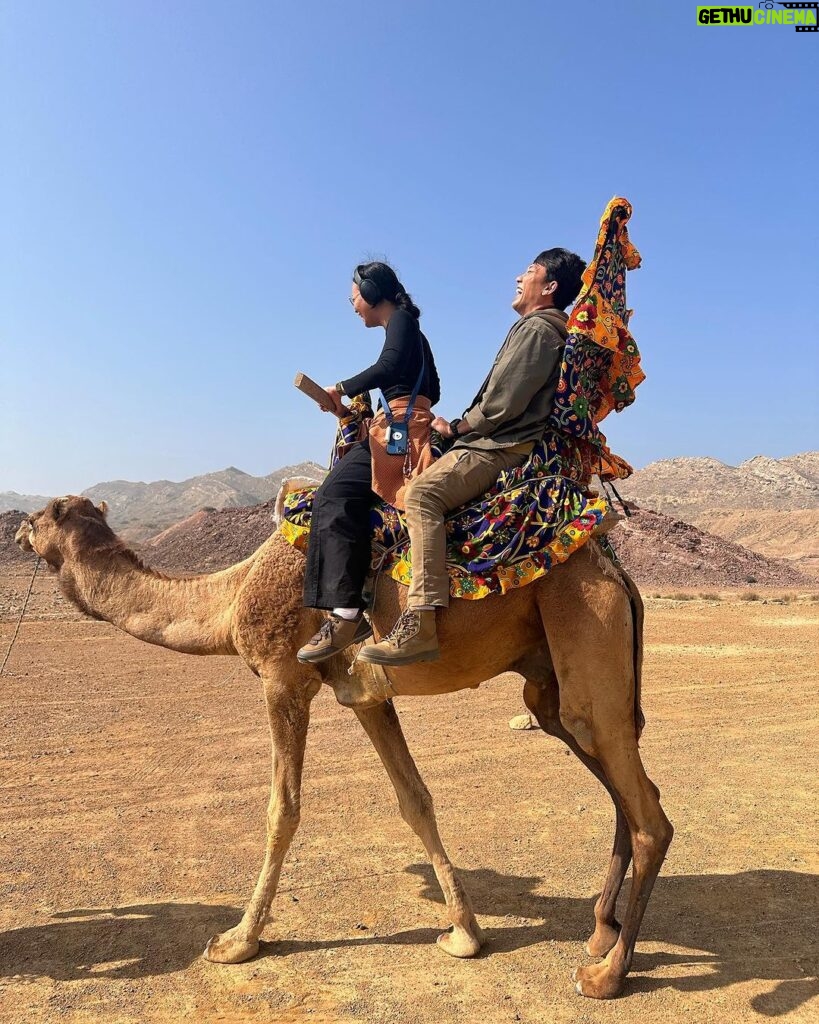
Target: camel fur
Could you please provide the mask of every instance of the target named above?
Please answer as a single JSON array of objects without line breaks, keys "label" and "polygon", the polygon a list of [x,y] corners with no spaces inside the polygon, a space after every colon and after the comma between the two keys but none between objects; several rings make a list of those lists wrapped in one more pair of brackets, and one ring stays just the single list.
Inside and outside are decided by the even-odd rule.
[{"label": "camel fur", "polygon": [[[301,665],[294,655],[320,624],[321,613],[302,607],[303,557],[276,532],[249,558],[218,573],[175,579],[148,568],[106,524],[106,507],[79,496],[57,498],[25,519],[15,539],[24,550],[38,553],[58,576],[62,591],[83,611],[152,644],[191,654],[239,655],[263,683],[272,742],[273,774],[264,862],[254,891],[240,924],[208,941],[205,956],[213,962],[234,963],[254,957],[275,894],[283,859],[299,824],[301,779],[311,702],[325,682],[333,684],[340,700],[351,705],[381,759],[395,789],[402,816],[421,839],[443,891],[451,927],[437,941],[453,957],[476,956],[484,940],[468,896],[441,842],[430,795],[407,747],[390,695],[434,695],[476,686],[501,672],[515,671],[524,677],[524,702],[546,732],[562,739],[608,791],[616,812],[614,845],[603,889],[594,909],[595,926],[585,948],[601,962],[576,969],[576,990],[587,996],[609,999],[622,991],[646,905],[674,831],[640,760],[638,741],[643,722],[639,690],[642,653],[642,602],[630,578],[607,559],[594,539],[539,581],[519,590],[475,602],[456,600],[439,619],[440,660],[384,671],[355,662],[349,651],[321,665]],[[389,631],[405,601],[406,589],[385,576],[379,582],[372,619],[376,637]],[[628,866],[633,860],[633,880],[622,924],[615,919],[615,906]]]}]

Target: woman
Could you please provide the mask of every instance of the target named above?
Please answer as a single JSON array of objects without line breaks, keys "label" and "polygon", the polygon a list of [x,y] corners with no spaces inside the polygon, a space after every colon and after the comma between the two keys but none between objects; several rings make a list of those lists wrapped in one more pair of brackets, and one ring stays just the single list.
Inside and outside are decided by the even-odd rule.
[{"label": "woman", "polygon": [[380,388],[385,403],[365,429],[363,438],[347,450],[316,491],[313,505],[304,586],[304,606],[325,609],[331,612],[321,628],[298,653],[299,662],[320,662],[369,637],[373,631],[363,614],[362,592],[371,561],[370,509],[381,498],[399,509],[407,483],[432,462],[429,440],[432,407],[440,399],[440,384],[430,345],[418,326],[420,313],[391,267],[381,261],[359,265],[354,272],[350,303],[367,328],[383,327],[387,333],[378,361],[360,373],[328,388],[326,410],[342,416],[348,413],[340,398]]}]

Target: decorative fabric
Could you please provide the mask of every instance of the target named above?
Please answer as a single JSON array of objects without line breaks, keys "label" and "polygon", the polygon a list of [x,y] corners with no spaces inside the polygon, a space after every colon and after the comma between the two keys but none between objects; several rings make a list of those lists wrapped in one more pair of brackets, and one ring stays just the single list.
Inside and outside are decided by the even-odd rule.
[{"label": "decorative fabric", "polygon": [[333,467],[342,456],[348,447],[366,437],[366,429],[374,414],[370,399],[369,392],[353,396],[348,406],[349,414],[339,419],[337,432],[331,455],[329,468]]},{"label": "decorative fabric", "polygon": [[568,337],[550,424],[554,429],[578,439],[589,476],[597,474],[604,480],[623,478],[631,474],[633,468],[609,450],[598,424],[613,410],[620,412],[634,401],[636,387],[646,378],[641,368],[639,350],[628,328],[631,311],[626,306],[626,271],[640,267],[641,256],[629,239],[627,227],[632,211],[630,203],[622,197],[615,197],[608,204],[601,220],[594,256],[583,275],[583,286],[567,322]]},{"label": "decorative fabric", "polygon": [[[501,474],[496,485],[487,493],[452,513],[445,522],[448,536],[447,566],[452,597],[478,600],[492,594],[502,594],[537,580],[583,545],[609,509],[607,501],[578,481],[584,465],[577,444],[551,430],[535,448],[525,464]],[[407,584],[412,574],[411,556],[404,518],[399,510],[381,503],[372,510],[373,553],[372,570],[387,572],[400,583]],[[282,536],[301,550],[306,550],[315,487],[291,492],[284,501],[284,519],[280,528]]]}]

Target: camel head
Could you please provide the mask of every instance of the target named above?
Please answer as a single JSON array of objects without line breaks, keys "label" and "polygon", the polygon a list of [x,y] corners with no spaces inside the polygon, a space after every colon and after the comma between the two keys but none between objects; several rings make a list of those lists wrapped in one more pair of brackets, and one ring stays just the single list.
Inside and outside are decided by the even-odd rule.
[{"label": "camel head", "polygon": [[30,514],[23,520],[15,536],[15,540],[22,550],[40,555],[52,570],[59,570],[69,553],[79,553],[85,548],[114,540],[115,535],[106,522],[107,504],[103,502],[96,506],[86,497],[71,495],[53,499],[41,510]]}]

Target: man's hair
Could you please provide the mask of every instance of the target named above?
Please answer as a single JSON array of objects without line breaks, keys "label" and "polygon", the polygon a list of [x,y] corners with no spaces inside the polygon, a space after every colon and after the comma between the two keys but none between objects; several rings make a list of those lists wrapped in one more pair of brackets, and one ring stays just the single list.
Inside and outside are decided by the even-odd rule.
[{"label": "man's hair", "polygon": [[563,248],[553,248],[542,252],[534,259],[534,263],[543,266],[546,270],[548,281],[557,281],[557,288],[553,295],[554,306],[563,310],[576,299],[582,284],[581,278],[587,264],[578,255]]}]

